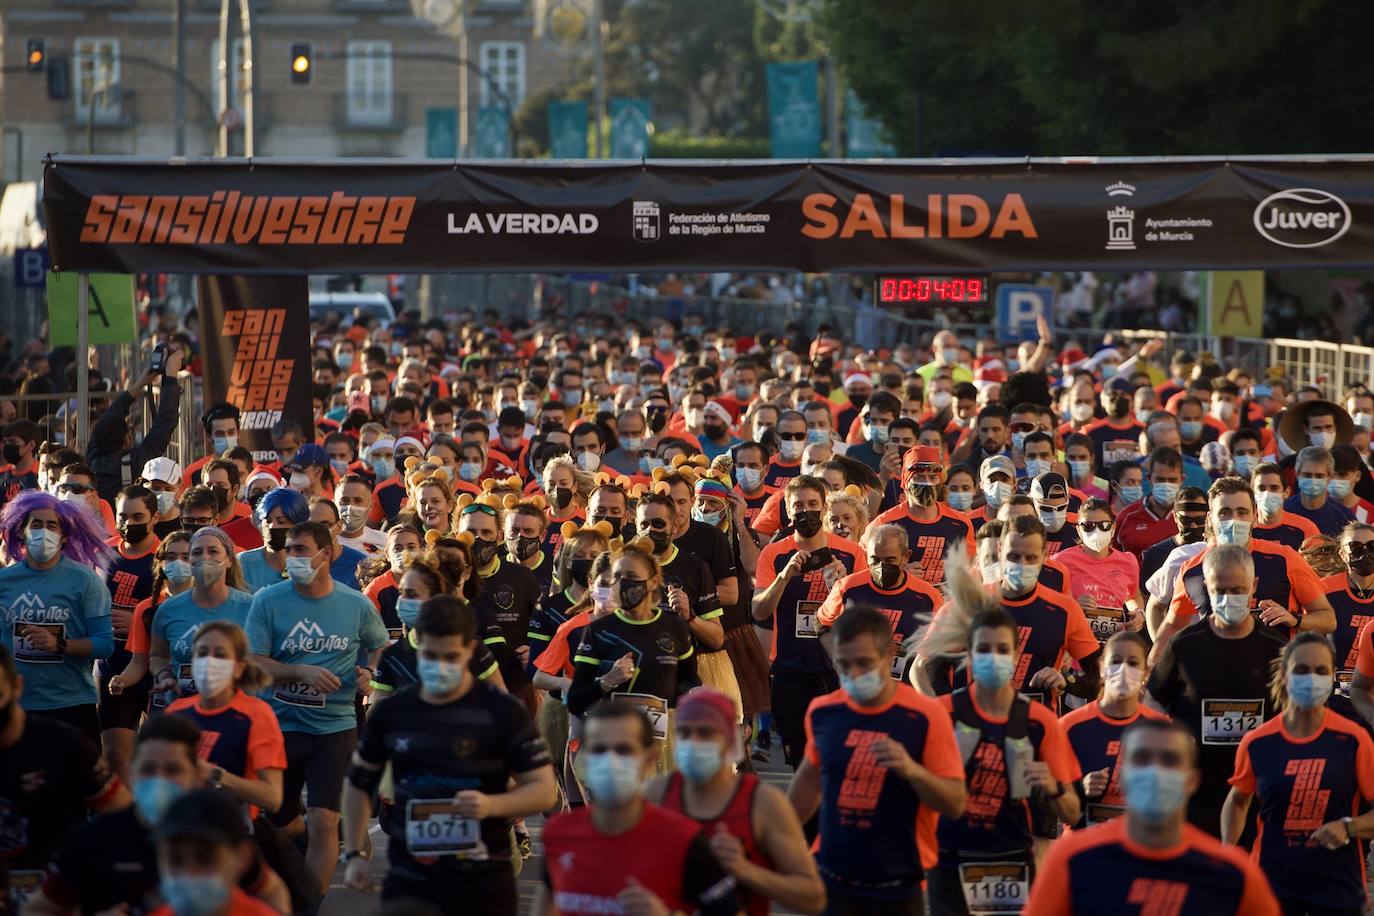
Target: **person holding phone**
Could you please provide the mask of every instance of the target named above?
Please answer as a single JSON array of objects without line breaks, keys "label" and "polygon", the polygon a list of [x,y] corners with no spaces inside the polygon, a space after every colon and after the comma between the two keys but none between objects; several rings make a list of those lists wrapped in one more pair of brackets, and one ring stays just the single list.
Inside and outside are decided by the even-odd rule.
[{"label": "person holding phone", "polygon": [[[180,349],[169,351],[160,372],[150,365],[147,371],[133,380],[127,389],[119,394],[92,427],[86,456],[87,462],[95,471],[96,487],[101,498],[113,503],[126,479],[124,475],[128,469],[141,469],[149,460],[165,453],[179,422],[180,387],[177,378],[183,364],[183,356]],[[154,420],[140,443],[135,445],[128,415],[131,408],[155,380],[161,380]]]}]

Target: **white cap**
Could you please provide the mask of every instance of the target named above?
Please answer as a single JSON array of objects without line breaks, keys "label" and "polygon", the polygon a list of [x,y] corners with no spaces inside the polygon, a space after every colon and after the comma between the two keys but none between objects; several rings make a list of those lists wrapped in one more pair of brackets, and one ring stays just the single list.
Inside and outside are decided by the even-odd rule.
[{"label": "white cap", "polygon": [[140,476],[147,481],[157,480],[174,486],[179,485],[182,479],[182,468],[176,461],[164,456],[149,459],[143,467]]}]

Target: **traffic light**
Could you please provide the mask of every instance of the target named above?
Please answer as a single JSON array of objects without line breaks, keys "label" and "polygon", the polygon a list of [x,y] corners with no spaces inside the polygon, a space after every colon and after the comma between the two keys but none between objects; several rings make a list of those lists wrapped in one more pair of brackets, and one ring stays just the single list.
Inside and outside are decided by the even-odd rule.
[{"label": "traffic light", "polygon": [[290,49],[290,56],[291,78],[292,82],[298,84],[307,84],[311,81],[312,65],[312,47],[309,42],[291,44]]},{"label": "traffic light", "polygon": [[45,41],[40,38],[32,38],[27,40],[26,47],[26,65],[28,70],[39,71],[45,68]]}]

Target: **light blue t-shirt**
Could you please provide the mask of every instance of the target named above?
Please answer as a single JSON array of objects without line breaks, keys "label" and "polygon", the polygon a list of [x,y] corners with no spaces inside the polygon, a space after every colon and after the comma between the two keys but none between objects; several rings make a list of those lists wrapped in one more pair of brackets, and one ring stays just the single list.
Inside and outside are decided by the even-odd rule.
[{"label": "light blue t-shirt", "polygon": [[38,650],[17,632],[22,625],[37,624],[68,640],[92,639],[94,658],[109,658],[114,648],[111,618],[111,594],[102,577],[95,570],[63,556],[51,569],[39,571],[23,561],[0,569],[0,607],[5,615],[0,640],[14,657],[18,672],[25,680],[21,706],[28,710],[49,710],[97,703],[91,658],[78,658]]},{"label": "light blue t-shirt", "polygon": [[246,591],[252,595],[269,586],[287,581],[284,571],[277,571],[269,566],[266,559],[266,547],[241,552],[238,557],[246,584]]},{"label": "light blue t-shirt", "polygon": [[228,597],[218,606],[205,608],[192,599],[193,589],[169,598],[157,607],[152,626],[151,635],[164,639],[168,644],[173,671],[178,680],[180,691],[183,696],[196,692],[190,665],[194,640],[201,626],[210,620],[223,620],[245,627],[253,596],[236,589],[230,589]]},{"label": "light blue t-shirt", "polygon": [[356,725],[354,702],[357,681],[355,669],[360,648],[371,652],[388,644],[388,633],[372,602],[360,592],[335,583],[330,594],[318,599],[302,596],[293,583],[285,582],[265,588],[253,597],[246,626],[251,652],[287,665],[316,665],[327,669],[338,677],[342,685],[326,695],[301,682],[275,684],[269,699],[283,730],[322,735],[342,732]]}]

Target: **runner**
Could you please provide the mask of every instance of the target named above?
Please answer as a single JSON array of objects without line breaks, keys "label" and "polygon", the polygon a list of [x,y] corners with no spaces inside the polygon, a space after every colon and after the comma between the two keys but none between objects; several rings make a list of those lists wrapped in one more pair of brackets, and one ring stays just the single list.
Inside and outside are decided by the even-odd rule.
[{"label": "runner", "polygon": [[[132,658],[123,671],[113,677],[109,684],[109,691],[115,693],[141,682],[150,670],[149,663],[150,642],[149,631],[157,610],[163,601],[189,591],[193,585],[193,572],[190,561],[191,533],[179,529],[162,540],[154,555],[154,575],[152,595],[137,606],[130,621],[129,634],[125,646]],[[150,707],[157,708],[160,700],[166,700],[164,695],[154,690],[150,697]]]},{"label": "runner", "polygon": [[565,523],[562,541],[553,563],[553,593],[543,597],[531,618],[527,632],[529,651],[527,671],[534,678],[538,659],[550,644],[561,625],[568,619],[571,608],[581,602],[587,594],[592,566],[597,557],[608,549],[612,526],[610,522],[601,521],[579,528],[572,523]]},{"label": "runner", "polygon": [[419,528],[401,523],[395,523],[388,528],[386,536],[386,555],[388,559],[388,568],[370,581],[363,592],[373,603],[388,631],[389,637],[393,642],[402,636],[402,624],[395,609],[398,597],[397,580],[404,570],[408,557],[422,553],[424,549],[424,540]]},{"label": "runner", "polygon": [[[1360,912],[1366,904],[1363,843],[1352,843],[1357,831],[1353,815],[1366,809],[1374,795],[1374,742],[1362,728],[1325,708],[1335,682],[1336,657],[1328,638],[1312,633],[1297,635],[1284,646],[1270,686],[1277,716],[1245,735],[1236,753],[1236,768],[1222,813],[1221,830],[1223,842],[1238,843],[1253,800],[1258,800],[1259,837],[1254,854],[1286,913]],[[1373,814],[1364,820],[1374,829]]]},{"label": "runner", "polygon": [[[1360,632],[1374,615],[1374,526],[1357,522],[1347,525],[1338,538],[1339,556],[1345,566],[1345,570],[1322,580],[1323,590],[1335,613],[1336,629],[1331,635],[1335,649],[1337,664],[1333,693],[1328,702],[1330,709],[1366,727],[1370,727],[1351,700],[1368,689],[1357,672],[1357,661],[1360,654]],[[1360,682],[1363,686],[1357,691],[1353,682]]]},{"label": "runner", "polygon": [[[1046,557],[1053,557],[1063,550],[1075,547],[1080,543],[1077,526],[1068,522],[1070,511],[1070,493],[1065,477],[1055,472],[1047,472],[1031,478],[1029,493],[1034,503],[1037,515],[1045,527],[1047,536]],[[1082,512],[1081,503],[1077,512]]]},{"label": "runner", "polygon": [[264,547],[241,552],[239,559],[248,593],[255,594],[262,589],[282,583],[290,577],[286,569],[287,555],[286,540],[293,527],[309,520],[309,506],[305,497],[293,489],[281,487],[268,491],[260,500],[253,514],[263,539]]},{"label": "runner", "polygon": [[1161,447],[1152,452],[1142,466],[1149,486],[1148,495],[1118,511],[1112,546],[1139,557],[1146,549],[1173,534],[1176,526],[1172,514],[1172,507],[1183,480],[1183,459],[1177,450]]},{"label": "runner", "polygon": [[985,459],[980,467],[979,482],[986,503],[969,515],[976,529],[987,521],[996,518],[1001,507],[1013,495],[1016,469],[1010,457],[1003,455],[994,455]]},{"label": "runner", "polygon": [[965,811],[966,793],[958,750],[949,721],[937,703],[889,677],[898,650],[888,618],[874,608],[860,605],[845,611],[836,621],[832,640],[842,689],[814,701],[806,713],[806,754],[787,793],[800,819],[809,820],[819,809],[817,860],[829,899],[825,912],[837,914],[922,913],[920,884],[925,871],[917,843],[917,828],[935,816],[958,817]]},{"label": "runner", "polygon": [[[301,816],[301,790],[308,790],[308,829],[307,861],[322,890],[327,890],[339,855],[338,810],[342,784],[356,740],[355,694],[369,689],[379,653],[387,643],[386,631],[370,603],[359,593],[334,582],[326,570],[332,541],[328,527],[310,521],[291,527],[286,543],[286,568],[291,580],[264,589],[255,596],[245,625],[254,660],[268,671],[276,684],[270,702],[283,728],[288,758],[282,807],[270,820],[290,837],[300,835],[307,827]],[[357,665],[360,648],[367,653],[369,668]]]},{"label": "runner", "polygon": [[[1144,598],[1149,594],[1147,584],[1154,574],[1163,567],[1176,547],[1199,542],[1203,539],[1208,509],[1206,492],[1194,487],[1181,487],[1173,508],[1173,516],[1177,533],[1148,548],[1140,556],[1139,590]],[[1159,612],[1160,620],[1167,607]]]},{"label": "runner", "polygon": [[973,552],[973,526],[965,515],[948,507],[944,502],[943,485],[946,473],[940,449],[920,445],[903,455],[903,478],[904,502],[883,513],[871,522],[870,527],[891,523],[899,524],[907,530],[908,541],[917,553],[911,564],[911,572],[937,588],[942,582],[945,558],[950,548],[961,543],[971,556]]},{"label": "runner", "polygon": [[386,546],[386,533],[367,525],[373,502],[372,489],[365,478],[359,474],[346,474],[341,476],[334,492],[334,497],[342,522],[342,530],[338,540],[344,546],[372,556],[384,554]]},{"label": "runner", "polygon": [[1165,719],[1160,713],[1141,703],[1150,643],[1138,632],[1120,630],[1107,639],[1102,661],[1102,695],[1097,699],[1064,715],[1061,721],[1072,749],[1083,771],[1083,815],[1074,826],[1080,828],[1121,816],[1124,810],[1125,797],[1120,775],[1122,737],[1125,730],[1141,718]]},{"label": "runner", "polygon": [[[549,526],[544,499],[537,496],[534,500],[518,501],[506,507],[504,532],[506,559],[523,566],[535,576],[541,597],[549,595],[554,573],[553,564],[556,550],[545,552],[546,530]],[[558,542],[561,546],[563,536],[561,532]],[[571,523],[575,529],[578,524],[565,522],[564,526]]]},{"label": "runner", "polygon": [[1185,810],[1200,781],[1195,740],[1185,726],[1142,718],[1124,732],[1121,777],[1126,805],[1125,816],[1068,835],[1052,845],[1035,884],[1025,916],[1058,916],[1069,913],[1171,913],[1190,916],[1279,916],[1281,910],[1263,873],[1243,852],[1224,845],[1185,821]]},{"label": "runner", "polygon": [[1139,591],[1139,565],[1135,555],[1110,547],[1114,522],[1109,503],[1101,498],[1090,498],[1081,505],[1077,527],[1082,544],[1059,552],[1056,558],[1070,573],[1074,593],[1099,641],[1103,642],[1122,629],[1141,630],[1145,622],[1144,603]]},{"label": "runner", "polygon": [[1296,491],[1284,504],[1285,513],[1308,518],[1322,534],[1334,534],[1351,521],[1355,520],[1354,513],[1335,499],[1329,497],[1328,484],[1334,473],[1334,460],[1328,448],[1310,446],[1298,452],[1294,465]]},{"label": "runner", "polygon": [[1201,779],[1189,801],[1188,822],[1214,836],[1220,836],[1222,807],[1235,766],[1236,751],[1242,739],[1275,713],[1267,694],[1271,667],[1285,641],[1274,628],[1259,626],[1249,607],[1256,587],[1255,565],[1250,552],[1238,545],[1219,545],[1207,551],[1202,566],[1212,611],[1165,644],[1148,680],[1149,703],[1186,727],[1201,746],[1199,758]]},{"label": "runner", "polygon": [[1264,540],[1278,542],[1297,552],[1306,540],[1319,534],[1316,525],[1302,514],[1284,512],[1285,484],[1282,471],[1277,464],[1266,462],[1256,466],[1250,478],[1256,499],[1257,517],[1251,536]]},{"label": "runner", "polygon": [[588,712],[580,767],[593,799],[590,804],[551,818],[544,830],[544,882],[532,911],[539,916],[567,914],[695,912],[701,916],[735,916],[740,910],[735,880],[718,861],[699,822],[644,801],[642,785],[660,757],[654,727],[642,707],[615,699]]},{"label": "runner", "polygon": [[460,599],[445,596],[426,600],[416,621],[419,685],[402,689],[372,711],[352,762],[345,791],[345,883],[358,890],[370,889],[367,834],[373,807],[372,800],[386,765],[390,762],[396,799],[382,818],[387,833],[389,866],[382,890],[382,901],[415,897],[449,909],[460,899],[463,912],[504,916],[516,912],[518,903],[511,858],[508,820],[536,814],[555,804],[556,788],[549,755],[521,701],[468,677],[472,656],[478,646],[476,614]]},{"label": "runner", "polygon": [[743,759],[743,743],[736,721],[735,701],[708,687],[700,687],[683,696],[676,713],[675,771],[652,781],[644,793],[647,800],[700,822],[716,859],[737,881],[744,912],[752,916],[769,913],[769,901],[805,913],[820,913],[826,895],[795,812],[781,791],[760,781],[755,773],[735,773],[735,766]]}]

